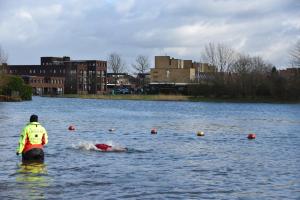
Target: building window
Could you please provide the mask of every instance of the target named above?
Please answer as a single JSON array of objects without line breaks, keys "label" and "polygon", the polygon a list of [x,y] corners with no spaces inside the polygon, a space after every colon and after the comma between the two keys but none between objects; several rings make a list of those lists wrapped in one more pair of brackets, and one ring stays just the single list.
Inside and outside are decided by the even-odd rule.
[{"label": "building window", "polygon": [[170,75],[170,71],[168,69],[166,72],[166,76],[168,79]]},{"label": "building window", "polygon": [[72,75],[76,75],[76,70],[70,70],[70,74]]}]

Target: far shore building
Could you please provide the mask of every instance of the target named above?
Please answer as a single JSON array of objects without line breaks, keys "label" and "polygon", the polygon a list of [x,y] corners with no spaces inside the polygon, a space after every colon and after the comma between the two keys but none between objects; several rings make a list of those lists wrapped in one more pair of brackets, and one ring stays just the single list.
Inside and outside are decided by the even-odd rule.
[{"label": "far shore building", "polygon": [[149,85],[150,79],[150,74],[148,73],[139,73],[135,76],[127,73],[107,73],[107,91],[108,93],[112,93],[114,91],[112,90],[117,91],[121,89],[127,89],[126,92],[128,89],[128,93],[135,94],[139,93],[140,95],[144,89],[144,87]]},{"label": "far shore building", "polygon": [[150,74],[150,86],[152,91],[166,93],[184,93],[181,91],[186,91],[187,85],[200,82],[205,81],[212,77],[212,74],[216,72],[216,68],[206,63],[193,62],[192,60],[185,60],[172,58],[169,56],[155,56],[155,67],[151,69]]},{"label": "far shore building", "polygon": [[281,70],[279,70],[279,73],[282,77],[287,78],[299,77],[300,73],[300,68],[296,68],[294,67],[292,68],[288,68]]},{"label": "far shore building", "polygon": [[152,68],[150,72],[150,84],[156,83],[167,84],[169,83],[174,84],[180,84],[185,85],[196,81],[202,77],[206,73],[212,73],[216,72],[216,68],[206,63],[193,62],[192,60],[184,60],[172,58],[169,56],[155,56],[155,68]]},{"label": "far shore building", "polygon": [[41,95],[48,95],[71,94],[102,94],[106,92],[106,84],[107,62],[99,60],[72,60],[68,57],[41,57],[41,61],[40,65],[8,65],[6,70],[8,74],[18,75],[22,77],[24,81],[32,86],[34,94]]},{"label": "far shore building", "polygon": [[119,88],[124,88],[124,87],[129,89],[137,87],[136,86],[136,78],[127,73],[107,73],[107,89],[111,91],[112,89]]}]

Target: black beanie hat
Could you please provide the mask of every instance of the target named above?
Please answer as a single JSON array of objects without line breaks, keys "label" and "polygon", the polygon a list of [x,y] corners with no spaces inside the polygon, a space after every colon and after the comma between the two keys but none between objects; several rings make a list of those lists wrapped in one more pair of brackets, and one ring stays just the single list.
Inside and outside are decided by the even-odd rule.
[{"label": "black beanie hat", "polygon": [[30,121],[31,122],[38,122],[38,116],[33,114],[32,116],[31,114]]}]

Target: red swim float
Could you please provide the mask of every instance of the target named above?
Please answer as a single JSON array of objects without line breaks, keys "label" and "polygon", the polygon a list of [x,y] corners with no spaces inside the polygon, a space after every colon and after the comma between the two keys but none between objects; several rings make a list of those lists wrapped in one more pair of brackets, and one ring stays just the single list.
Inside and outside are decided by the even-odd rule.
[{"label": "red swim float", "polygon": [[68,130],[73,131],[75,130],[75,127],[73,126],[69,126]]},{"label": "red swim float", "polygon": [[157,134],[157,129],[153,128],[152,130],[151,128],[151,134]]},{"label": "red swim float", "polygon": [[250,139],[255,139],[256,138],[256,134],[251,133],[250,135],[249,133],[247,138]]}]

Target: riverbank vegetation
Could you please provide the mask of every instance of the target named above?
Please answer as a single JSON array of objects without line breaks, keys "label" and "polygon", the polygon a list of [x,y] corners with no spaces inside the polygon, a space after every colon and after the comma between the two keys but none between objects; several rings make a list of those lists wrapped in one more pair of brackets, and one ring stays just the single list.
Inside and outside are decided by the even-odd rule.
[{"label": "riverbank vegetation", "polygon": [[251,57],[251,56],[238,53],[226,46],[221,44],[216,45],[212,43],[210,43],[206,46],[202,56],[204,61],[217,68],[215,73],[212,73],[207,79],[191,84],[188,88],[188,95],[217,98],[240,99],[271,99],[275,101],[300,101],[300,67],[300,41],[296,45],[291,54],[291,63],[294,67],[281,73],[271,64],[265,61],[260,56]]},{"label": "riverbank vegetation", "polygon": [[287,77],[280,75],[276,69],[277,68],[273,68],[269,71],[263,72],[251,72],[239,74],[230,74],[224,75],[216,74],[213,80],[201,83],[194,84],[188,85],[188,95],[196,97],[203,97],[221,99],[254,99],[252,100],[264,99],[268,100],[271,99],[275,101],[300,101],[300,70],[295,69],[293,73]]},{"label": "riverbank vegetation", "polygon": [[8,54],[3,50],[1,46],[0,47],[0,101],[12,101],[31,100],[32,98],[32,87],[26,84],[25,83],[23,79],[19,76],[8,75],[4,73],[5,69],[5,66],[8,60]]},{"label": "riverbank vegetation", "polygon": [[12,101],[31,100],[32,98],[32,87],[24,83],[23,79],[21,77],[8,75],[0,74],[0,101]]}]

